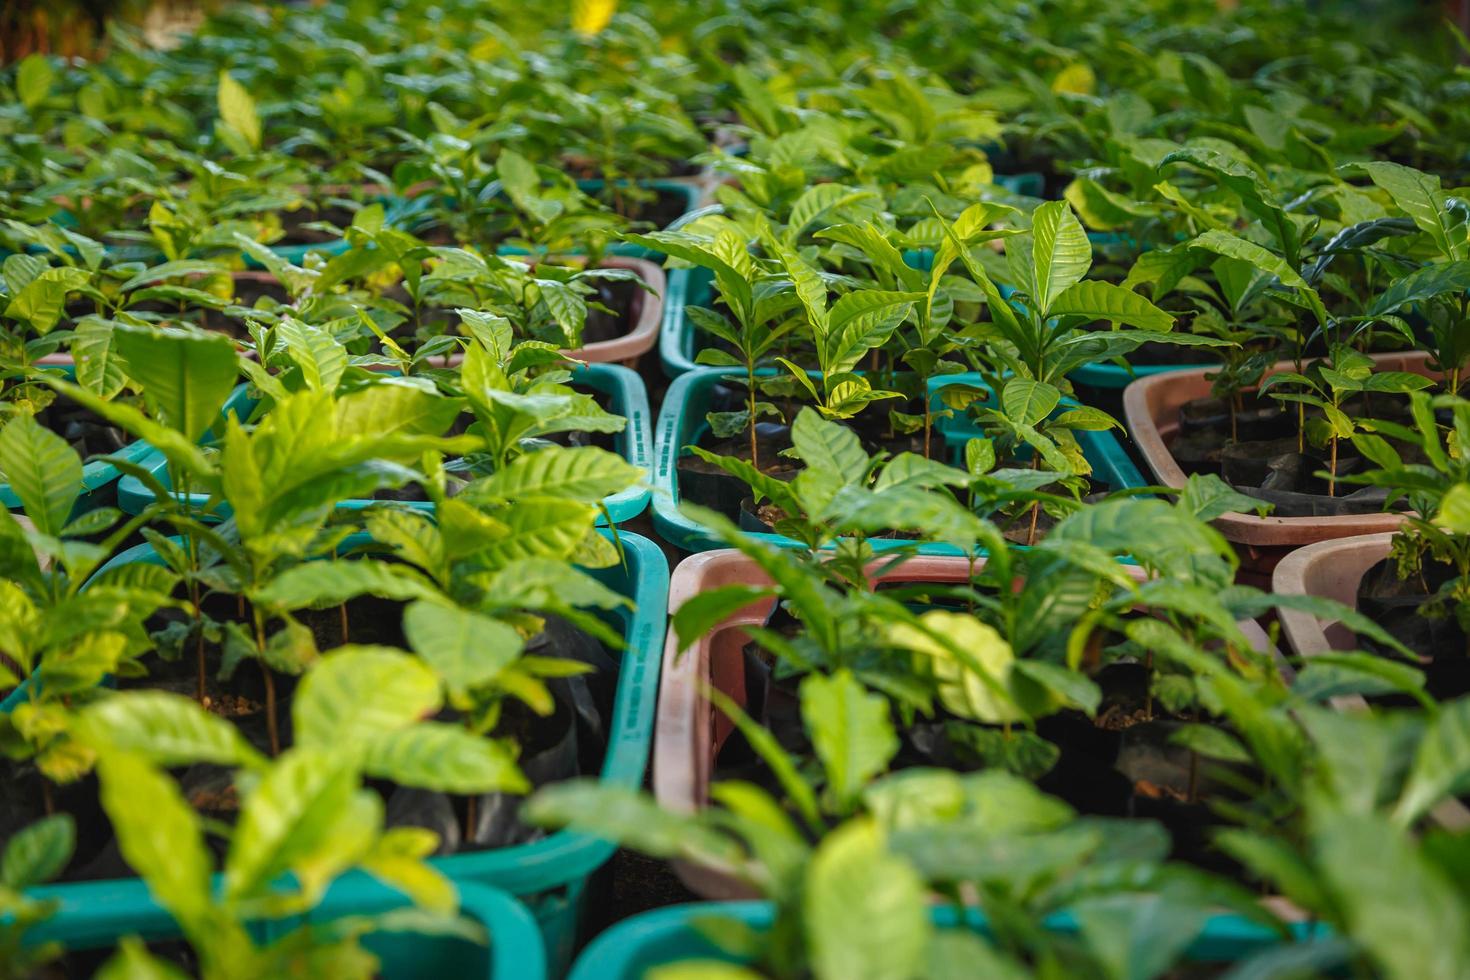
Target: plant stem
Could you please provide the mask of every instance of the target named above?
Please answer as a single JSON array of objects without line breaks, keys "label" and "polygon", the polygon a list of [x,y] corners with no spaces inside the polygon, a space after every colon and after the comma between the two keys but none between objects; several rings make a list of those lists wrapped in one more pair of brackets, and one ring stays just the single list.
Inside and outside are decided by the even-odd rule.
[{"label": "plant stem", "polygon": [[930,400],[926,397],[924,400],[924,432],[923,447],[924,457],[928,460],[931,456],[932,412]]},{"label": "plant stem", "polygon": [[[1040,500],[1032,504],[1030,519],[1030,523],[1026,542],[1028,546],[1034,545],[1039,518],[1040,506]],[[1040,459],[1039,455],[1034,455],[1032,459],[1032,464],[1031,468],[1034,470],[1039,468]]]},{"label": "plant stem", "polygon": [[264,630],[264,619],[258,607],[252,606],[252,613],[258,650],[260,654],[259,661],[263,676],[266,695],[267,725],[270,746],[272,757],[280,754],[280,743],[277,720],[276,695],[273,673],[267,664],[263,655],[266,648],[266,642]]},{"label": "plant stem", "polygon": [[756,428],[756,394],[754,362],[747,362],[747,375],[748,387],[747,392],[749,444],[751,455],[751,465],[759,471],[758,452],[758,444]]},{"label": "plant stem", "polygon": [[466,844],[472,840],[478,813],[478,796],[473,794],[467,797],[466,804],[465,824],[463,837]]},{"label": "plant stem", "polygon": [[272,757],[280,755],[280,743],[277,718],[275,681],[271,670],[262,659],[260,663],[265,685],[268,734]]},{"label": "plant stem", "polygon": [[1336,436],[1330,438],[1329,461],[1329,470],[1328,493],[1328,497],[1335,497],[1335,481],[1338,453],[1338,440]]},{"label": "plant stem", "polygon": [[52,788],[49,780],[45,776],[40,776],[44,811],[47,816],[52,816],[55,812],[55,806]]}]

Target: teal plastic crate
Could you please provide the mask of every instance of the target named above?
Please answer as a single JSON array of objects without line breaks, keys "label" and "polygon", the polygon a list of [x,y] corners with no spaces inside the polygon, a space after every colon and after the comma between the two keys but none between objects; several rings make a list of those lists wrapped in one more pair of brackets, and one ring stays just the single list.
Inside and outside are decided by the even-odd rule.
[{"label": "teal plastic crate", "polygon": [[[481,885],[459,885],[461,913],[484,926],[491,939],[487,946],[457,938],[400,932],[369,934],[364,944],[381,959],[381,976],[388,980],[437,980],[443,976],[479,980],[541,980],[547,976],[545,958],[535,920],[519,902],[503,892]],[[57,915],[27,932],[28,947],[55,940],[71,951],[106,950],[128,935],[152,941],[165,941],[182,937],[173,917],[149,895],[148,889],[139,879],[46,886],[31,890],[33,897],[60,901]],[[411,904],[404,896],[360,874],[352,874],[333,884],[320,905],[308,915],[308,921],[325,922],[350,916],[378,914]],[[256,925],[257,937],[266,938],[285,931],[280,922]]]},{"label": "teal plastic crate", "polygon": [[[628,419],[626,428],[614,437],[616,452],[632,464],[651,473],[653,456],[652,423],[646,386],[638,373],[620,365],[592,364],[576,369],[571,384],[606,394],[610,398],[612,411]],[[603,500],[612,523],[619,524],[633,519],[644,511],[651,496],[648,486],[635,486]],[[136,514],[155,499],[138,477],[124,476],[118,485],[118,505],[127,513]],[[148,464],[151,474],[166,487],[170,486],[166,459],[159,453]],[[254,403],[245,394],[245,387],[241,386],[236,397],[232,397],[230,408],[243,418],[248,415]],[[339,507],[358,509],[383,502],[370,499],[344,501]],[[205,493],[187,494],[189,506],[202,509],[209,499]],[[432,510],[433,503],[425,501],[412,501],[395,505],[426,511]],[[221,506],[211,514],[216,521],[224,518],[228,508]],[[606,524],[606,519],[599,515],[599,524]]]},{"label": "teal plastic crate", "polygon": [[[661,537],[685,551],[698,552],[726,546],[705,528],[680,512],[677,460],[687,454],[684,447],[696,443],[708,427],[705,417],[709,410],[714,386],[741,373],[721,368],[701,368],[677,378],[668,390],[659,418],[655,438],[655,464],[653,490],[653,524]],[[1078,441],[1093,470],[1093,479],[1111,491],[1148,486],[1113,433],[1077,432]],[[966,441],[980,434],[974,423],[964,419],[939,419],[934,427],[951,462],[959,462]],[[961,381],[985,388],[977,374],[956,374],[930,380],[931,397],[938,406],[938,389]],[[922,555],[961,555],[958,549],[944,544],[923,544],[919,550]],[[786,547],[798,547],[796,540],[778,534],[756,533],[752,537]],[[876,551],[911,545],[911,540],[869,539]],[[1068,400],[1057,411],[1076,404]]]},{"label": "teal plastic crate", "polygon": [[[607,751],[599,777],[604,783],[635,788],[643,784],[653,731],[655,705],[667,618],[669,568],[661,548],[647,537],[605,527],[599,532],[620,546],[624,559],[621,565],[587,571],[602,584],[633,601],[634,607],[598,613],[622,636],[625,645],[617,683]],[[557,977],[570,965],[588,900],[588,878],[614,854],[614,844],[588,835],[564,830],[532,842],[511,847],[433,858],[430,862],[458,883],[489,885],[519,896],[534,914],[544,938],[547,960]],[[102,570],[133,562],[162,563],[150,544],[143,544],[117,555]],[[32,679],[26,679],[0,703],[0,713],[7,713],[26,698]],[[347,550],[371,540],[361,533],[342,542]]]},{"label": "teal plastic crate", "polygon": [[[694,903],[655,910],[635,916],[608,930],[587,946],[578,960],[568,980],[640,980],[653,968],[695,958],[736,963],[743,961],[713,945],[694,925],[697,918],[716,915],[733,919],[758,932],[771,929],[775,908],[765,901],[742,902]],[[1238,916],[1220,915],[1212,917],[1185,955],[1193,963],[1221,965],[1235,962],[1281,942],[1278,934]],[[930,917],[939,928],[963,927],[985,932],[987,923],[978,910],[967,910],[963,916],[952,906],[935,906]],[[1061,913],[1046,920],[1048,930],[1073,934],[1079,929],[1073,916]],[[1297,939],[1326,935],[1325,927],[1304,925],[1292,928]]]}]

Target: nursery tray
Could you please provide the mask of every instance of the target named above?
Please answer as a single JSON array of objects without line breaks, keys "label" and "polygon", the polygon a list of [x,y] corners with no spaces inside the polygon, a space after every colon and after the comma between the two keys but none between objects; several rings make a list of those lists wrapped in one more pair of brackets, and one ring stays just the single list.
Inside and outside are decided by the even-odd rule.
[{"label": "nursery tray", "polygon": [[[735,920],[757,933],[770,930],[776,917],[773,904],[761,901],[695,903],[649,911],[628,919],[600,935],[584,950],[567,980],[640,980],[652,969],[691,959],[737,963],[749,962],[718,948],[698,927],[698,919],[716,916]],[[1229,964],[1243,959],[1281,942],[1279,934],[1236,915],[1211,916],[1184,956],[1196,964]],[[985,915],[976,909],[959,910],[949,905],[933,907],[930,920],[939,928],[961,928],[988,933]],[[1053,932],[1072,934],[1080,929],[1075,918],[1065,912],[1048,917],[1043,926]],[[1297,939],[1328,935],[1326,928],[1299,925],[1292,928]]]},{"label": "nursery tray", "polygon": [[[1123,400],[1125,420],[1139,450],[1160,485],[1183,489],[1188,477],[1170,452],[1170,445],[1179,431],[1179,409],[1186,403],[1212,394],[1206,368],[1157,374],[1137,380],[1124,389]],[[1212,522],[1228,540],[1247,547],[1241,550],[1244,564],[1267,573],[1290,548],[1325,540],[1395,530],[1402,522],[1402,514],[1380,513],[1315,517],[1263,517],[1252,514],[1228,513]],[[1380,369],[1412,372],[1437,379],[1441,376],[1428,367],[1429,355],[1422,353],[1380,354],[1373,357]],[[1297,369],[1292,361],[1280,361],[1267,371],[1268,376]]]},{"label": "nursery tray", "polygon": [[[597,613],[621,634],[625,647],[618,676],[607,751],[600,774],[602,783],[633,788],[643,785],[652,737],[661,653],[667,621],[669,570],[661,548],[650,540],[637,534],[604,528],[599,532],[620,546],[624,561],[619,566],[585,570],[603,585],[633,601],[635,607]],[[612,856],[616,845],[587,834],[563,830],[531,842],[503,848],[431,858],[429,862],[458,883],[489,885],[520,897],[532,911],[544,936],[547,960],[559,975],[570,962],[588,895],[588,878]],[[152,546],[144,543],[114,557],[99,572],[132,562],[163,563]],[[26,698],[31,679],[26,680],[0,702],[0,713],[9,712]],[[356,534],[341,543],[345,550],[371,541],[367,534]],[[78,887],[101,887],[90,883],[54,886],[57,890]]]},{"label": "nursery tray", "polygon": [[[748,640],[740,627],[765,623],[777,600],[763,597],[735,612],[681,653],[678,638],[671,632],[666,640],[653,750],[653,790],[661,807],[674,812],[691,813],[706,808],[719,749],[735,727],[726,716],[716,712],[702,691],[709,684],[743,706],[746,689],[742,651]],[[734,584],[769,588],[772,580],[750,559],[734,549],[697,554],[679,563],[669,587],[669,615],[695,596]],[[986,563],[982,557],[973,564],[965,557],[922,556],[911,558],[874,579],[883,582],[924,583],[962,583]],[[717,870],[677,861],[674,868],[689,890],[706,899],[755,898],[741,882]],[[1252,620],[1237,624],[1258,650],[1273,650],[1264,630]],[[1140,581],[1148,574],[1138,565],[1123,566],[1130,575]]]},{"label": "nursery tray", "polygon": [[[686,454],[684,446],[695,444],[708,427],[705,417],[709,409],[712,390],[720,381],[741,375],[726,368],[701,368],[677,378],[669,389],[659,416],[655,438],[653,521],[658,534],[684,551],[697,552],[724,546],[705,528],[680,512],[677,461]],[[1112,490],[1147,486],[1112,432],[1077,432],[1077,437],[1098,481]],[[952,462],[959,458],[968,439],[980,435],[979,430],[965,420],[942,420],[935,427]],[[931,399],[936,399],[939,388],[962,382],[986,388],[978,374],[958,374],[930,380]],[[922,554],[959,555],[959,549],[943,544],[925,544],[919,549]],[[878,551],[914,543],[900,539],[870,538],[869,543]],[[756,532],[753,537],[784,546],[798,546],[795,540],[782,535]]]},{"label": "nursery tray", "polygon": [[[481,885],[459,884],[460,913],[480,923],[492,939],[484,946],[455,937],[395,932],[368,934],[364,945],[380,958],[384,980],[434,980],[445,977],[485,980],[541,980],[547,975],[545,957],[535,921],[525,907],[504,892]],[[26,932],[27,947],[56,940],[70,951],[105,949],[132,935],[151,941],[171,941],[182,937],[174,918],[152,897],[142,880],[125,880],[34,887],[27,894],[36,899],[56,899],[61,905],[53,917]],[[374,915],[411,905],[407,897],[357,872],[334,883],[318,906],[307,915],[307,921],[326,922],[350,916]],[[290,919],[256,924],[257,939],[274,939],[299,920]]]},{"label": "nursery tray", "polygon": [[[646,388],[641,377],[630,369],[614,364],[590,364],[575,370],[572,384],[604,393],[611,398],[613,412],[626,418],[627,424],[623,431],[615,434],[616,452],[633,465],[651,473],[653,456],[651,416]],[[652,492],[645,486],[636,486],[603,499],[603,503],[612,522],[617,525],[637,517],[647,506]],[[126,513],[137,514],[155,499],[140,479],[126,475],[118,484],[118,504]],[[375,505],[404,507],[431,512],[434,506],[430,501],[391,502],[369,499],[343,501],[339,507],[359,509]],[[248,416],[255,403],[247,394],[247,386],[241,385],[232,396],[226,408],[243,418]],[[170,486],[167,461],[160,453],[146,464],[153,476],[166,487]],[[208,501],[208,494],[192,493],[184,497],[190,506],[201,510]],[[221,504],[207,517],[223,521],[229,509]],[[608,519],[599,514],[598,524],[606,524]]]}]

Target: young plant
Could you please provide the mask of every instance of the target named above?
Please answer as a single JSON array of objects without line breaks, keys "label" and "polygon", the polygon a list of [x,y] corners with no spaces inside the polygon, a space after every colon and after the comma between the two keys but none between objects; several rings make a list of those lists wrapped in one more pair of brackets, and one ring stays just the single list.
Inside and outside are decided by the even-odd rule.
[{"label": "young plant", "polygon": [[[1334,496],[1338,479],[1338,448],[1340,440],[1351,440],[1360,429],[1372,430],[1373,422],[1353,418],[1344,408],[1345,401],[1359,395],[1366,396],[1370,393],[1403,394],[1431,387],[1433,383],[1429,378],[1409,372],[1375,371],[1373,359],[1344,345],[1333,345],[1328,360],[1315,362],[1307,368],[1307,373],[1283,372],[1267,378],[1258,389],[1261,394],[1267,394],[1279,401],[1309,405],[1323,414],[1307,421],[1306,436],[1316,445],[1328,446],[1328,496]],[[1278,391],[1281,386],[1288,386],[1296,390]]]}]

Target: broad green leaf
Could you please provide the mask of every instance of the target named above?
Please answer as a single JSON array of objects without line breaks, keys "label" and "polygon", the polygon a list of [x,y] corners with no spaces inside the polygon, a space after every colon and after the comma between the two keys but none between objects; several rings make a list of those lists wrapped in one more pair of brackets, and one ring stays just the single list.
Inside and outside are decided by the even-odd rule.
[{"label": "broad green leaf", "polygon": [[298,745],[277,758],[245,797],[232,838],[224,869],[224,891],[227,898],[243,898],[258,894],[294,865],[330,845],[330,836],[337,828],[339,817],[350,809],[359,784],[348,754]]},{"label": "broad green leaf", "polygon": [[204,762],[225,766],[256,766],[262,761],[260,755],[241,734],[233,723],[209,711],[188,697],[157,690],[131,690],[114,694],[86,707],[73,722],[72,733],[100,753],[114,750],[126,752],[159,767],[170,768]]},{"label": "broad green leaf", "polygon": [[738,868],[744,851],[733,838],[690,815],[677,813],[660,807],[652,798],[632,787],[619,786],[590,779],[576,779],[550,785],[537,793],[522,808],[522,817],[531,825],[570,829],[620,843],[624,847],[656,858],[679,858],[714,867]]},{"label": "broad green leaf", "polygon": [[800,686],[801,712],[815,751],[823,765],[830,789],[844,810],[850,807],[873,777],[884,771],[900,746],[890,716],[887,698],[869,693],[845,668],[828,677],[818,674],[809,675]]},{"label": "broad green leaf", "polygon": [[79,384],[98,397],[109,399],[117,395],[127,384],[127,375],[115,352],[113,342],[114,323],[99,317],[86,317],[77,322],[71,347],[76,366],[76,379]]},{"label": "broad green leaf", "polygon": [[20,890],[51,881],[61,873],[71,859],[75,844],[75,824],[71,814],[59,813],[41,819],[14,833],[5,845],[3,856],[0,860],[0,885],[13,890]]},{"label": "broad green leaf", "polygon": [[1201,234],[1187,243],[1187,247],[1200,248],[1229,258],[1243,260],[1262,272],[1276,277],[1283,285],[1298,290],[1318,318],[1319,323],[1326,324],[1329,319],[1318,293],[1305,281],[1297,270],[1279,256],[1261,246],[1222,230],[1212,229]]},{"label": "broad green leaf", "polygon": [[502,469],[475,484],[470,493],[504,498],[513,502],[539,496],[560,497],[592,503],[631,487],[644,475],[642,471],[614,453],[595,447],[548,447],[519,456]]},{"label": "broad green leaf", "polygon": [[91,277],[83,270],[69,267],[59,268],[47,268],[11,296],[4,312],[5,316],[27,322],[38,334],[45,335],[53,329],[62,315],[68,293],[85,287]]},{"label": "broad green leaf", "polygon": [[794,450],[808,468],[835,477],[844,485],[857,482],[866,472],[869,460],[856,433],[848,426],[822,419],[818,413],[810,408],[803,408],[792,425],[791,437]]},{"label": "broad green leaf", "polygon": [[1463,793],[1470,784],[1470,698],[1463,697],[1446,704],[1428,721],[1427,729],[1418,747],[1409,777],[1394,813],[1394,821],[1402,826],[1408,826],[1421,815],[1446,798]]},{"label": "broad green leaf", "polygon": [[1470,261],[1461,260],[1427,265],[1396,280],[1371,303],[1367,311],[1368,316],[1381,316],[1391,314],[1440,295],[1449,294],[1456,297],[1470,289]]},{"label": "broad green leaf", "polygon": [[317,560],[291,567],[251,594],[251,600],[269,608],[292,610],[319,605],[339,604],[362,595],[402,601],[424,598],[438,598],[439,592],[411,568],[370,559]]},{"label": "broad green leaf", "polygon": [[51,89],[55,77],[55,73],[47,56],[40,52],[33,52],[22,59],[16,69],[15,76],[16,93],[22,105],[28,110],[36,108],[44,101]]},{"label": "broad green leaf", "polygon": [[919,975],[926,956],[931,931],[926,886],[910,865],[887,850],[881,829],[870,819],[857,819],[837,828],[821,842],[807,870],[802,905],[802,918],[814,976],[820,980],[908,980]]},{"label": "broad green leaf", "polygon": [[1470,962],[1470,935],[1463,927],[1470,915],[1464,895],[1441,869],[1431,864],[1406,835],[1376,815],[1330,814],[1315,819],[1313,843],[1321,869],[1344,914],[1346,929],[1386,976],[1406,980],[1463,980],[1465,964]]},{"label": "broad green leaf", "polygon": [[134,936],[124,936],[119,942],[116,950],[95,975],[94,980],[189,980],[190,974],[170,962],[151,953],[141,938]]},{"label": "broad green leaf", "polygon": [[297,746],[349,747],[383,733],[397,731],[437,712],[441,704],[439,679],[424,662],[407,653],[385,647],[348,645],[325,655],[307,671],[297,688],[291,707]]},{"label": "broad green leaf", "polygon": [[1201,931],[1210,915],[1210,909],[1200,903],[1184,900],[1168,894],[1123,893],[1083,898],[1072,907],[1089,948],[1104,966],[1107,976],[1113,980],[1150,980],[1168,971]]},{"label": "broad green leaf", "polygon": [[221,121],[243,142],[245,151],[259,150],[262,142],[262,127],[254,100],[246,89],[226,71],[220,71],[217,94],[217,107]]},{"label": "broad green leaf", "polygon": [[290,357],[300,367],[309,387],[335,391],[348,363],[347,349],[325,329],[288,316],[282,318],[277,327],[277,336],[286,347]]},{"label": "broad green leaf", "polygon": [[234,387],[238,376],[237,357],[233,342],[224,334],[175,328],[137,327],[119,323],[114,330],[114,348],[125,363],[128,376],[143,387],[144,398],[150,412],[158,421],[178,431],[189,441],[197,442],[206,430],[219,419],[222,408]]},{"label": "broad green leaf", "polygon": [[1049,309],[1050,316],[1076,315],[1118,323],[1122,323],[1148,330],[1169,331],[1174,323],[1174,318],[1137,293],[1114,284],[1097,280],[1087,280],[1073,285],[1057,296]]},{"label": "broad green leaf", "polygon": [[1001,400],[1005,415],[1015,422],[1026,425],[1035,425],[1048,417],[1060,402],[1061,392],[1052,385],[1025,378],[1013,378],[1005,383]]},{"label": "broad green leaf", "polygon": [[1465,223],[1452,218],[1447,205],[1447,193],[1442,189],[1440,177],[1389,161],[1369,161],[1348,165],[1368,174],[1369,178],[1392,197],[1395,203],[1423,231],[1429,235],[1444,256],[1453,261],[1470,260],[1470,243],[1467,239]]},{"label": "broad green leaf", "polygon": [[170,912],[189,936],[198,936],[209,919],[211,861],[204,845],[199,818],[173,781],[161,771],[138,757],[122,753],[104,753],[98,760],[102,804],[111,823],[120,852],[131,868],[146,882],[151,896]]},{"label": "broad green leaf", "polygon": [[21,416],[0,427],[0,472],[20,501],[28,517],[40,533],[53,536],[59,535],[67,521],[83,488],[83,464],[81,458],[65,439],[43,426],[32,416]]},{"label": "broad green leaf", "polygon": [[502,741],[475,734],[456,724],[424,722],[402,730],[383,733],[366,738],[362,746],[362,763],[366,774],[402,785],[455,794],[470,794],[494,792],[529,793],[533,787],[517,766],[515,750]]},{"label": "broad green leaf", "polygon": [[1070,287],[1082,280],[1092,262],[1091,246],[1084,229],[1066,201],[1052,201],[1038,207],[1032,217],[1030,293],[1045,315],[1050,315],[1054,301]]},{"label": "broad green leaf", "polygon": [[520,634],[511,626],[501,621],[458,606],[420,600],[408,605],[403,614],[403,629],[408,642],[452,694],[462,694],[489,683],[519,656],[524,644]]}]

